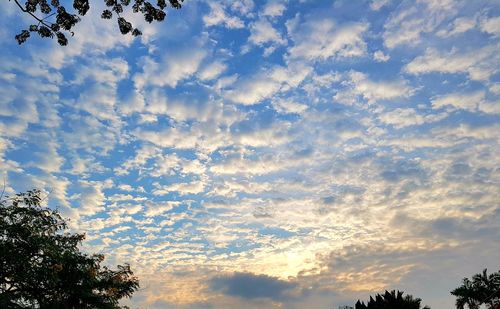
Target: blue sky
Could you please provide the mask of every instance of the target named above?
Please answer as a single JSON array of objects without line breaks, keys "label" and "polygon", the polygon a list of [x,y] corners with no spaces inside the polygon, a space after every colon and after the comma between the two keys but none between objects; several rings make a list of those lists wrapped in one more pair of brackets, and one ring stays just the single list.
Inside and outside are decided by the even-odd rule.
[{"label": "blue sky", "polygon": [[181,11],[170,10],[164,23],[148,25],[138,16],[130,16],[144,33],[139,39],[120,35],[114,22],[99,20],[100,3],[96,3],[78,26],[67,47],[62,48],[52,41],[32,38],[19,47],[13,37],[30,22],[8,1],[0,3],[0,172],[11,193],[37,187],[47,191],[47,203],[71,219],[71,229],[88,233],[85,249],[106,254],[109,264],[129,262],[141,281],[142,288],[128,303],[143,308],[329,308],[354,302],[387,289],[401,289],[420,298],[433,308],[453,308],[454,299],[448,292],[459,285],[461,279],[487,268],[498,271],[500,256],[500,52],[500,6],[497,1],[391,0],[355,1],[198,1],[186,1]]}]

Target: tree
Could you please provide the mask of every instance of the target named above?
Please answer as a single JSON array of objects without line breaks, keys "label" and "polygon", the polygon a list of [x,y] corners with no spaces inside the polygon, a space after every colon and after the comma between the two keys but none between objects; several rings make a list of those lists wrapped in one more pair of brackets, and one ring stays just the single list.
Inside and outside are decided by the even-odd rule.
[{"label": "tree", "polygon": [[[22,30],[15,38],[19,44],[23,43],[30,37],[31,33],[37,33],[43,38],[57,38],[58,43],[62,46],[66,46],[68,42],[65,32],[74,35],[73,28],[90,9],[90,0],[73,0],[73,7],[76,13],[69,12],[68,9],[57,0],[27,0],[23,6],[18,0],[8,0],[14,2],[21,11],[30,16],[35,20],[35,24],[30,25],[27,29]],[[103,10],[101,17],[104,19],[112,19],[115,14],[120,32],[124,35],[130,33],[134,36],[138,36],[142,34],[140,30],[136,28],[122,16],[122,13],[131,6],[133,13],[142,13],[145,20],[149,23],[156,21],[163,21],[166,15],[165,10],[167,6],[166,0],[157,0],[156,6],[147,0],[103,0],[108,9]],[[181,3],[185,0],[168,0],[172,8],[181,9]]]},{"label": "tree", "polygon": [[80,252],[78,247],[86,235],[66,232],[67,224],[57,211],[41,206],[41,192],[36,189],[10,197],[0,198],[0,308],[119,308],[118,301],[124,297],[130,297],[139,287],[138,279],[134,277],[129,265],[118,265],[116,271],[101,265],[104,259],[104,255],[94,254],[90,255]]},{"label": "tree", "polygon": [[472,277],[472,280],[464,278],[461,286],[451,291],[452,295],[456,296],[456,307],[459,309],[464,309],[466,305],[470,309],[477,309],[483,304],[485,304],[487,308],[492,309],[500,308],[500,270],[495,273],[493,273],[488,276],[487,269],[484,269],[482,273],[476,274]]},{"label": "tree", "polygon": [[[404,292],[400,291],[394,291],[394,290],[390,292],[386,290],[383,295],[377,294],[374,300],[370,295],[370,299],[366,305],[358,299],[357,303],[355,305],[355,309],[420,309],[421,298],[414,298],[410,295],[403,296]],[[422,309],[430,309],[427,305]]]}]

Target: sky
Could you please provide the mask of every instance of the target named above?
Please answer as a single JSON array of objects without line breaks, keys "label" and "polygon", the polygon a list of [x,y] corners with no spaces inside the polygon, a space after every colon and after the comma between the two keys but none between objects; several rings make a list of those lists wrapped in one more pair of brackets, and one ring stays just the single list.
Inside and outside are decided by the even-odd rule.
[{"label": "sky", "polygon": [[420,298],[432,308],[454,308],[454,298],[449,292],[460,285],[461,280],[485,269],[500,270],[500,3],[496,1],[419,0],[415,1],[377,0],[341,1],[187,0],[181,10],[169,10],[163,23],[147,24],[137,15],[126,13],[144,33],[139,39],[120,35],[116,22],[99,19],[103,4],[96,0],[65,48],[54,41],[33,37],[20,47],[13,37],[32,22],[9,1],[0,2],[0,173],[10,193],[36,188],[45,189],[45,202],[69,218],[72,231],[87,233],[84,250],[105,254],[108,265],[130,263],[142,286],[126,304],[143,308],[336,308],[390,289],[399,289]]}]

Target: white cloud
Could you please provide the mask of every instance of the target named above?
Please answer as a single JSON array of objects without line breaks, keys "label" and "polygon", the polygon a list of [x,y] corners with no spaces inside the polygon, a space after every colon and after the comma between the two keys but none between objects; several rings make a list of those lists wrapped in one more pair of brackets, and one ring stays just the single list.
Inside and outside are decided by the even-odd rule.
[{"label": "white cloud", "polygon": [[439,114],[433,114],[423,115],[418,113],[415,109],[411,108],[398,108],[391,111],[382,114],[378,117],[383,123],[391,125],[398,129],[401,128],[433,122],[441,120],[449,116],[445,113]]},{"label": "white cloud", "polygon": [[80,93],[74,106],[78,107],[82,110],[101,120],[107,120],[116,121],[117,117],[115,111],[115,106],[117,101],[116,94],[116,85],[103,84],[95,83]]},{"label": "white cloud", "polygon": [[161,153],[161,150],[156,147],[149,145],[144,145],[137,150],[135,156],[126,160],[126,161],[119,166],[114,168],[114,172],[118,175],[124,175],[129,174],[131,170],[140,168],[144,166],[149,160],[157,156]]},{"label": "white cloud", "polygon": [[472,80],[487,80],[499,70],[496,64],[500,61],[500,57],[497,52],[499,45],[488,45],[481,48],[467,52],[461,53],[454,49],[449,52],[441,52],[432,48],[428,48],[422,56],[418,56],[405,66],[404,70],[411,74],[422,74],[434,72],[451,73],[467,73]]},{"label": "white cloud", "polygon": [[353,94],[362,96],[369,103],[374,103],[381,100],[389,100],[397,98],[403,98],[412,96],[415,90],[409,86],[407,82],[403,80],[381,81],[373,81],[365,74],[360,72],[352,71],[348,74],[350,80],[349,84],[351,88],[339,93],[341,94],[335,98],[339,100],[343,92],[347,93],[352,92]]},{"label": "white cloud", "polygon": [[370,8],[375,11],[377,11],[381,9],[381,8],[390,4],[391,0],[372,0],[372,2],[370,4]]},{"label": "white cloud", "polygon": [[276,162],[276,160],[269,159],[249,160],[241,158],[227,159],[223,163],[215,164],[210,167],[210,171],[216,174],[237,174],[260,175],[264,175],[270,173],[275,172],[283,168],[283,162]]},{"label": "white cloud", "polygon": [[500,100],[495,100],[497,101],[487,102],[489,101],[484,101],[479,104],[479,110],[482,112],[489,114],[500,114]]},{"label": "white cloud", "polygon": [[224,96],[234,102],[239,104],[248,105],[252,105],[257,104],[271,97],[276,93],[280,91],[287,91],[296,87],[302,82],[311,71],[311,68],[298,63],[292,63],[287,67],[276,66],[263,72],[260,72],[250,78],[240,80],[229,89],[225,91]]},{"label": "white cloud", "polygon": [[161,62],[156,62],[152,57],[145,57],[143,61],[143,72],[135,74],[133,78],[137,89],[141,89],[147,86],[157,86],[162,87],[167,86],[172,87],[176,87],[179,82],[192,76],[197,72],[202,61],[206,57],[206,52],[203,46],[203,40],[199,40],[193,42],[189,49],[182,50],[181,49],[166,53],[161,58]]},{"label": "white cloud", "polygon": [[166,195],[172,192],[177,192],[180,196],[191,194],[197,194],[205,192],[205,186],[206,186],[205,182],[201,180],[196,180],[198,181],[194,181],[187,183],[175,183],[170,185],[162,186],[158,186],[153,190],[153,194],[158,196],[162,195]]},{"label": "white cloud", "polygon": [[290,141],[291,137],[289,133],[291,126],[289,122],[281,121],[276,121],[270,124],[264,123],[262,126],[258,123],[253,123],[252,129],[240,130],[236,128],[232,135],[232,141],[236,144],[253,147],[272,147],[283,144]]},{"label": "white cloud", "polygon": [[485,91],[474,91],[476,92],[462,93],[453,93],[441,96],[436,97],[431,100],[433,108],[437,109],[442,108],[448,108],[453,110],[457,109],[466,110],[470,112],[477,112],[479,111],[488,114],[500,114],[500,101],[487,101],[485,97]]},{"label": "white cloud", "polygon": [[378,62],[385,62],[389,60],[390,58],[390,56],[383,53],[383,52],[379,50],[373,53],[373,59]]},{"label": "white cloud", "polygon": [[141,91],[137,90],[138,89],[133,89],[127,94],[126,98],[123,99],[118,102],[117,107],[120,112],[125,115],[129,115],[136,112],[142,112],[145,106],[145,99]]},{"label": "white cloud", "polygon": [[271,42],[274,45],[282,45],[286,44],[286,42],[279,33],[272,25],[267,19],[261,18],[255,22],[250,25],[250,30],[251,34],[249,38],[249,42],[255,45],[262,46],[267,43]]},{"label": "white cloud", "polygon": [[454,93],[441,96],[431,99],[432,107],[436,109],[446,107],[448,106],[456,109],[460,109],[467,110],[472,112],[477,111],[479,104],[484,100],[485,94],[482,90],[470,93]]},{"label": "white cloud", "polygon": [[240,0],[236,1],[230,1],[231,5],[230,6],[231,10],[239,13],[243,15],[251,15],[253,9],[255,5],[253,1],[254,0]]},{"label": "white cloud", "polygon": [[337,24],[334,20],[325,18],[320,19],[315,17],[307,20],[300,24],[296,21],[292,23],[288,23],[288,30],[291,38],[295,44],[288,49],[289,58],[304,58],[310,60],[326,60],[332,58],[343,58],[360,57],[366,55],[366,43],[363,37],[370,26],[366,23],[359,23]]},{"label": "white cloud", "polygon": [[120,129],[120,124],[113,122],[108,123],[92,116],[74,114],[72,113],[65,115],[65,119],[68,121],[66,130],[60,132],[59,135],[61,137],[65,147],[69,150],[83,150],[89,153],[97,152],[100,154],[105,154],[109,151],[114,148],[121,138]]},{"label": "white cloud", "polygon": [[422,33],[432,33],[442,22],[456,13],[455,2],[451,0],[442,1],[426,0],[414,2],[412,1],[402,3],[396,11],[392,13],[385,23],[383,36],[385,47],[392,48],[402,44],[415,45],[419,43]]},{"label": "white cloud", "polygon": [[459,17],[461,18],[456,18],[453,22],[447,29],[443,29],[437,32],[436,34],[441,37],[449,37],[461,34],[473,29],[476,27],[477,22],[475,17],[471,18],[467,17]]},{"label": "white cloud", "polygon": [[275,99],[277,100],[273,100],[272,104],[275,110],[279,112],[284,114],[293,113],[300,114],[306,110],[307,110],[308,106],[304,104],[298,103],[291,100],[283,99]]},{"label": "white cloud", "polygon": [[198,74],[198,76],[201,80],[205,81],[209,81],[215,79],[227,69],[227,65],[220,61],[215,61],[205,66],[204,66]]},{"label": "white cloud", "polygon": [[260,75],[254,79],[244,80],[236,84],[236,90],[229,90],[225,91],[225,96],[233,102],[245,105],[252,105],[260,103],[261,101],[270,97],[274,94],[280,89],[281,85],[277,82],[269,77],[265,75]]},{"label": "white cloud", "polygon": [[154,130],[138,129],[131,133],[141,140],[146,141],[158,146],[166,148],[183,149],[190,149],[199,151],[201,153],[210,153],[223,146],[228,144],[229,142],[227,133],[220,130],[212,123],[194,125],[190,128],[174,127],[162,130]]},{"label": "white cloud", "polygon": [[221,24],[230,29],[243,28],[244,24],[242,20],[235,16],[228,16],[226,13],[222,4],[215,2],[211,1],[207,3],[210,7],[210,13],[202,18],[206,27],[219,25]]},{"label": "white cloud", "polygon": [[266,3],[266,4],[263,9],[262,14],[264,16],[268,16],[275,17],[283,15],[283,14],[286,9],[286,7],[284,3],[276,1],[271,0]]},{"label": "white cloud", "polygon": [[153,217],[165,214],[181,204],[180,202],[176,201],[170,201],[162,203],[154,203],[149,201],[145,203],[146,207],[144,214],[147,217]]},{"label": "white cloud", "polygon": [[492,94],[493,93],[497,95],[500,95],[500,83],[493,83],[489,85],[489,90]]},{"label": "white cloud", "polygon": [[80,65],[77,70],[75,78],[71,82],[72,84],[81,85],[87,80],[93,82],[104,83],[112,85],[127,77],[129,73],[129,65],[123,58],[112,58],[108,59],[100,57],[98,58],[90,59],[88,63]]},{"label": "white cloud", "polygon": [[80,181],[78,184],[78,193],[69,198],[75,200],[78,205],[79,206],[75,209],[80,216],[91,216],[103,211],[106,199],[103,189],[110,185],[105,182],[87,181]]},{"label": "white cloud", "polygon": [[500,125],[497,124],[481,126],[473,126],[466,124],[461,123],[460,125],[452,127],[443,127],[434,129],[434,132],[437,137],[448,140],[448,141],[453,140],[461,142],[464,142],[464,139],[474,139],[478,141],[483,140],[492,140],[500,143],[500,139],[497,133],[500,128]]},{"label": "white cloud", "polygon": [[41,169],[47,173],[55,173],[60,171],[61,167],[64,163],[64,158],[58,152],[59,145],[56,141],[52,140],[46,136],[39,136],[43,142],[38,146],[41,148],[40,151],[34,151],[32,157],[34,160],[28,165]]},{"label": "white cloud", "polygon": [[486,18],[480,21],[480,27],[482,31],[493,35],[495,36],[499,36],[500,34],[500,16],[496,16],[498,17]]}]

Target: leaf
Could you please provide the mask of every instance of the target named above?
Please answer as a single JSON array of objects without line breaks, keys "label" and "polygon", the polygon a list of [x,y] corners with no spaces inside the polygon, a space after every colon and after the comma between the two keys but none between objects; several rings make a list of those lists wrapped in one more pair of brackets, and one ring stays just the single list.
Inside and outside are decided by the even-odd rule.
[{"label": "leaf", "polygon": [[52,32],[48,27],[44,26],[40,26],[38,30],[39,35],[43,38],[47,37],[51,37],[53,36]]},{"label": "leaf", "polygon": [[68,41],[66,37],[63,33],[59,32],[56,33],[57,37],[57,38],[59,45],[64,46],[66,46],[68,42]]},{"label": "leaf", "polygon": [[106,9],[106,10],[103,11],[101,15],[101,18],[106,19],[111,19],[113,14],[112,13],[111,11]]},{"label": "leaf", "polygon": [[132,24],[124,19],[123,17],[119,17],[118,19],[118,23],[119,27],[121,33],[125,35],[131,31],[132,31]]},{"label": "leaf", "polygon": [[78,12],[81,16],[84,16],[88,11],[90,7],[89,2],[88,0],[74,0],[73,5],[73,6]]},{"label": "leaf", "polygon": [[23,30],[20,34],[16,35],[16,39],[18,44],[20,45],[24,43],[30,36],[30,34],[28,30]]}]

